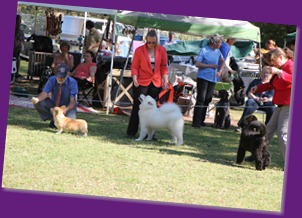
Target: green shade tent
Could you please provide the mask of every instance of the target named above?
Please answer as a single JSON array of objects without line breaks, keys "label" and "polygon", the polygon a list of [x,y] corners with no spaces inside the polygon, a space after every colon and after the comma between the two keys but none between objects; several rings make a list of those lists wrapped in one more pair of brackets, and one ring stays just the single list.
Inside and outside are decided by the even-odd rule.
[{"label": "green shade tent", "polygon": [[[202,39],[204,40],[192,41],[183,41],[172,44],[165,46],[168,54],[173,55],[174,55],[195,56],[199,54],[201,48],[207,44],[208,43],[208,39]],[[251,41],[239,41],[241,40],[237,41],[236,42],[231,48],[232,53],[235,58],[241,58],[245,57],[252,51],[254,47],[254,43]]]},{"label": "green shade tent", "polygon": [[250,41],[236,41],[236,43],[231,47],[232,55],[236,58],[243,58],[249,55],[252,51],[254,48],[254,42]]},{"label": "green shade tent", "polygon": [[296,32],[292,32],[292,33],[287,34],[284,39],[284,48],[287,47],[287,43],[288,45],[291,41],[296,39]]},{"label": "green shade tent", "polygon": [[288,42],[296,38],[296,32],[291,33],[287,34],[285,38],[286,42]]},{"label": "green shade tent", "polygon": [[234,20],[220,19],[199,17],[176,15],[163,14],[151,13],[139,12],[127,11],[123,11],[117,14],[117,21],[123,23],[131,25],[137,28],[152,28],[164,30],[177,32],[186,34],[200,36],[208,36],[213,34],[218,33],[222,35],[226,38],[232,38],[249,40],[257,42],[260,42],[260,28],[253,25],[249,22],[245,21]]},{"label": "green shade tent", "polygon": [[199,54],[201,48],[207,44],[208,39],[202,39],[204,40],[192,41],[184,41],[178,42],[174,44],[170,44],[165,46],[166,50],[169,55],[178,55],[191,56],[195,56]]}]

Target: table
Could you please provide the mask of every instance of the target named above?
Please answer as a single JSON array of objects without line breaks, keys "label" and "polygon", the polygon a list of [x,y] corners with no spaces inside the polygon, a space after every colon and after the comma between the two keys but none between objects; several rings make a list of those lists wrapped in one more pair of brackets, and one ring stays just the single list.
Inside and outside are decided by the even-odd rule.
[{"label": "table", "polygon": [[109,106],[107,102],[109,95],[108,91],[108,87],[110,83],[110,74],[108,74],[106,80],[104,88],[104,102],[106,107],[112,107],[112,104],[121,106],[122,107],[127,107],[132,106],[133,101],[133,97],[132,88],[133,84],[131,74],[131,70],[125,70],[121,82],[121,69],[113,69],[112,72],[112,80],[111,97]]}]

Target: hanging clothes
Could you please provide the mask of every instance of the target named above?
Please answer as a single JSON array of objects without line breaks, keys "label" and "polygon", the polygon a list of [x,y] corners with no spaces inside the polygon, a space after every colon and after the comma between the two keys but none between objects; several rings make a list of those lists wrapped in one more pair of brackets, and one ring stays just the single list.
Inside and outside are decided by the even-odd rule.
[{"label": "hanging clothes", "polygon": [[49,9],[45,11],[46,17],[46,35],[56,36],[57,35],[61,33],[62,33],[63,13],[55,13],[53,9]]}]

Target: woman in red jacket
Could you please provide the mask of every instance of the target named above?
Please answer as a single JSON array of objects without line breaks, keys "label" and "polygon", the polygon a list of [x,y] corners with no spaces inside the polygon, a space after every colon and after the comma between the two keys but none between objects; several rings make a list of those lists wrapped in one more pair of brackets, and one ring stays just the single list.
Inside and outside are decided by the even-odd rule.
[{"label": "woman in red jacket", "polygon": [[293,65],[293,61],[290,59],[288,59],[284,51],[280,48],[276,48],[269,52],[269,59],[272,65],[272,72],[273,76],[268,83],[257,85],[259,86],[255,86],[250,90],[254,93],[260,93],[269,90],[274,89],[273,103],[277,105],[278,107],[274,112],[267,126],[268,131],[267,136],[270,143],[276,131],[279,141],[280,148],[285,160],[286,153],[287,141],[288,125],[290,106],[291,91],[292,83]]},{"label": "woman in red jacket", "polygon": [[149,95],[155,99],[157,98],[162,89],[168,88],[168,69],[167,65],[168,61],[166,50],[164,47],[157,44],[158,40],[155,30],[150,30],[146,36],[146,43],[136,49],[133,58],[131,67],[131,71],[133,82],[133,98],[134,100],[131,114],[127,130],[128,137],[135,137],[138,131],[139,119],[138,112],[140,103],[138,99],[140,94]]}]

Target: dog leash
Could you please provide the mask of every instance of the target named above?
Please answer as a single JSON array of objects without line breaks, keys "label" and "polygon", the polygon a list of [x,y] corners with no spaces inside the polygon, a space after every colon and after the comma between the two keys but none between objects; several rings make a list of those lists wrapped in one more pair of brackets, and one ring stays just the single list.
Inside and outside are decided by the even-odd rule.
[{"label": "dog leash", "polygon": [[[162,103],[167,102],[172,103],[173,101],[174,93],[174,89],[171,83],[169,83],[169,88],[165,89],[161,91],[158,97],[157,106],[160,107]],[[169,91],[169,95],[167,101],[164,97],[164,99],[161,98],[167,94],[165,93],[168,93]]]}]

